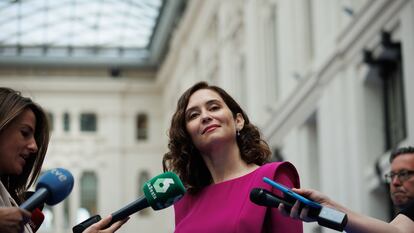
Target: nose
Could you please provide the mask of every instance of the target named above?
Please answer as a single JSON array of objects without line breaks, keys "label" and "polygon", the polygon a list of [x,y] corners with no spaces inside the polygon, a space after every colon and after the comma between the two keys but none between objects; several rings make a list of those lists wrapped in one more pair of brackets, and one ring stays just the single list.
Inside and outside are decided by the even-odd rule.
[{"label": "nose", "polygon": [[202,111],[201,114],[201,119],[203,124],[206,123],[210,122],[212,119],[208,112],[206,111]]},{"label": "nose", "polygon": [[29,148],[30,153],[36,153],[38,150],[37,144],[35,138],[32,138],[29,143],[28,146],[28,150]]},{"label": "nose", "polygon": [[393,186],[400,186],[401,184],[400,180],[398,175],[396,175],[392,178],[391,183]]}]

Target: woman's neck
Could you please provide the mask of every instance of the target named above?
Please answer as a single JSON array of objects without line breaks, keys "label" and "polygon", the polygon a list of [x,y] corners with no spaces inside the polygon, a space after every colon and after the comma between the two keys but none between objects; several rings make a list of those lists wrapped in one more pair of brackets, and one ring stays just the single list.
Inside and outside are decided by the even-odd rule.
[{"label": "woman's neck", "polygon": [[207,167],[211,174],[214,183],[218,183],[232,179],[240,177],[249,173],[256,169],[258,166],[255,164],[248,164],[242,160],[239,148],[236,142],[230,146],[217,147],[211,150],[207,153],[202,154],[203,159]]}]

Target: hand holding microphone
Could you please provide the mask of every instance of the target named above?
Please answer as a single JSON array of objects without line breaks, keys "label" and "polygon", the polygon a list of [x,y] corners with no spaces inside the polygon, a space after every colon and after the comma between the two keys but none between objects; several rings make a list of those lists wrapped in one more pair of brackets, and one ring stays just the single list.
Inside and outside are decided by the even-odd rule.
[{"label": "hand holding microphone", "polygon": [[[295,218],[299,218],[306,221],[317,221],[319,225],[339,231],[343,231],[348,221],[347,214],[336,209],[336,205],[326,196],[321,193],[314,190],[306,189],[294,189],[295,193],[305,196],[321,204],[322,208],[313,214],[311,214],[312,208],[304,209],[299,206],[299,203],[295,203],[290,212],[290,216]],[[283,214],[284,210],[283,206],[279,206],[279,209]]]},{"label": "hand holding microphone", "polygon": [[110,215],[102,219],[96,223],[92,225],[83,231],[83,233],[112,233],[118,230],[123,224],[129,220],[129,217],[117,222],[113,224],[109,227],[104,230],[100,230],[103,229],[111,222],[112,218],[112,216]]},{"label": "hand holding microphone", "polygon": [[65,169],[61,168],[56,168],[46,172],[40,177],[34,193],[28,193],[29,197],[27,200],[20,205],[20,208],[28,211],[32,212],[30,219],[28,223],[34,232],[38,230],[44,219],[44,215],[41,211],[45,203],[49,205],[54,205],[62,201],[69,195],[72,190],[74,184],[74,180],[72,174]]},{"label": "hand holding microphone", "polygon": [[29,194],[30,196],[27,200],[20,205],[20,208],[14,207],[0,207],[0,232],[20,232],[24,223],[28,223],[34,232],[38,229],[43,221],[44,216],[39,208],[43,208],[44,203],[51,205],[56,204],[66,198],[72,190],[73,184],[73,177],[67,170],[60,168],[56,168],[47,172],[39,178],[39,181],[36,187],[36,192]]},{"label": "hand holding microphone", "polygon": [[[112,218],[107,226],[109,226],[118,221],[127,218],[128,216],[145,208],[150,207],[155,210],[158,210],[166,208],[172,205],[182,197],[185,193],[185,189],[180,179],[174,173],[170,172],[166,172],[155,177],[145,183],[142,188],[145,195],[141,197],[117,211],[111,214]],[[102,219],[99,215],[95,215],[73,227],[73,233],[79,233],[83,232],[86,228],[96,223]]]},{"label": "hand holding microphone", "polygon": [[250,191],[250,200],[256,204],[271,207],[277,207],[284,214],[294,218],[299,218],[305,221],[317,221],[319,225],[339,231],[343,231],[348,219],[346,214],[333,208],[327,207],[329,204],[329,198],[315,191],[309,190],[294,189],[294,191],[268,178],[264,177],[262,180],[283,193],[285,197],[279,197],[267,190],[256,188]]}]

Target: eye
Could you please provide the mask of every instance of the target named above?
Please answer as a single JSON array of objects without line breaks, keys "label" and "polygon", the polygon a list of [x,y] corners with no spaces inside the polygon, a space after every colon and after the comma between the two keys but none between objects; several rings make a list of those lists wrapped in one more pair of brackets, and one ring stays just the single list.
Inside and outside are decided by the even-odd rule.
[{"label": "eye", "polygon": [[28,138],[33,136],[33,130],[29,128],[23,127],[20,131],[22,136],[25,138]]},{"label": "eye", "polygon": [[220,106],[218,105],[213,105],[208,109],[211,111],[216,111],[220,109]]},{"label": "eye", "polygon": [[408,171],[402,171],[398,174],[403,178],[404,178],[408,176],[409,175]]},{"label": "eye", "polygon": [[25,138],[29,137],[31,133],[27,130],[21,130],[21,133],[24,138]]},{"label": "eye", "polygon": [[192,112],[188,114],[187,115],[187,121],[194,119],[199,115],[198,112],[193,112],[195,111]]}]

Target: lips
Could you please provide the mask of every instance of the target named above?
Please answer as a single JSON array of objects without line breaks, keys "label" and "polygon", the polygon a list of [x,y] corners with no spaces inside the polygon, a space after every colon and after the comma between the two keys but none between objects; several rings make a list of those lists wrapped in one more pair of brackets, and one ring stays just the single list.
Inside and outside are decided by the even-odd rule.
[{"label": "lips", "polygon": [[22,154],[21,153],[20,157],[24,163],[25,164],[27,159],[31,156],[30,155]]},{"label": "lips", "polygon": [[215,129],[216,128],[221,127],[219,125],[215,124],[208,126],[205,128],[204,129],[202,132],[202,134],[206,134],[205,133]]},{"label": "lips", "polygon": [[405,192],[399,191],[392,193],[394,197],[395,196],[404,196],[405,194]]}]

